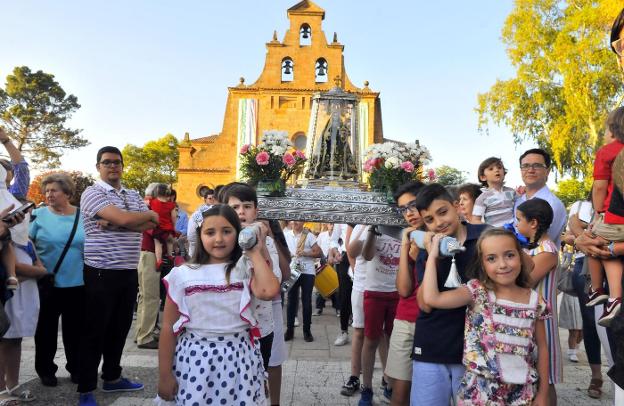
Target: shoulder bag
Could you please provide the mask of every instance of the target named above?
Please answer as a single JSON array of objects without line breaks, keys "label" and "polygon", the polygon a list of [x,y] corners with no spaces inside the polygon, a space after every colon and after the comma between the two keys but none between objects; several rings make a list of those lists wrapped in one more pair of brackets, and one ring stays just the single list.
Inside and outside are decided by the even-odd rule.
[{"label": "shoulder bag", "polygon": [[77,207],[72,229],[70,235],[60,256],[54,268],[53,272],[47,274],[38,280],[38,284],[40,299],[49,298],[55,285],[55,277],[70,247],[75,235],[79,221],[80,211]]}]

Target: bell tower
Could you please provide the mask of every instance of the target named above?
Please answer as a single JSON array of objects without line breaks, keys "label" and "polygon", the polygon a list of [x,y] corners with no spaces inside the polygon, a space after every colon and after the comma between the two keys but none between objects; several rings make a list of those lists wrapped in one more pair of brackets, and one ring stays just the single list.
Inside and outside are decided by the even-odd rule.
[{"label": "bell tower", "polygon": [[193,139],[186,137],[179,147],[180,157],[178,172],[178,200],[187,212],[194,210],[201,200],[197,193],[200,186],[224,184],[238,179],[238,153],[242,144],[256,144],[265,130],[285,130],[297,148],[305,151],[308,142],[311,111],[315,94],[330,91],[338,82],[343,90],[356,96],[360,102],[357,113],[364,148],[373,143],[382,142],[383,134],[379,93],[371,91],[366,80],[362,88],[356,87],[347,76],[343,55],[344,45],[339,42],[337,33],[333,33],[329,43],[322,27],[326,12],[312,1],[303,0],[287,10],[289,27],[281,38],[275,30],[270,41],[266,43],[266,55],[263,69],[256,81],[248,85],[243,77],[236,86],[229,87],[222,130],[219,134]]}]

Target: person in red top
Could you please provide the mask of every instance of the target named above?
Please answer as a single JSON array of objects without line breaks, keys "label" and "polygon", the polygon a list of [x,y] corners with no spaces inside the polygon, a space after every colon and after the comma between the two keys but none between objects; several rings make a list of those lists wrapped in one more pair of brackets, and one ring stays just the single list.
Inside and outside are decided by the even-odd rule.
[{"label": "person in red top", "polygon": [[176,203],[171,201],[171,189],[165,184],[158,184],[154,190],[154,198],[151,199],[149,207],[158,214],[159,224],[157,228],[153,230],[152,235],[155,245],[155,252],[157,263],[157,270],[160,266],[163,258],[163,246],[166,246],[167,255],[173,255],[174,238],[176,233],[174,226],[177,215]]},{"label": "person in red top", "polygon": [[[608,328],[613,319],[617,316],[621,308],[623,264],[620,259],[615,256],[613,247],[615,243],[624,241],[624,204],[622,200],[621,184],[614,182],[614,177],[621,176],[614,167],[614,162],[624,148],[624,107],[619,107],[611,112],[607,120],[605,134],[605,145],[598,150],[596,156],[594,164],[594,183],[592,191],[592,202],[597,215],[594,219],[591,230],[594,234],[608,241],[612,258],[600,258],[588,257],[588,264],[591,276],[591,288],[588,295],[589,297],[588,306],[594,306],[601,303],[607,302],[602,316],[597,323]],[[603,281],[602,266],[604,266],[609,286],[609,296],[603,288]]]},{"label": "person in red top", "polygon": [[[416,276],[416,267],[420,266],[423,270],[426,262],[426,256],[419,254],[417,246],[410,241],[409,233],[414,230],[423,228],[423,221],[414,205],[417,193],[424,185],[416,180],[402,185],[397,189],[394,195],[398,206],[398,210],[409,225],[403,232],[401,247],[401,254],[396,283],[400,298],[396,310],[394,325],[390,339],[385,371],[385,375],[389,378],[389,385],[391,389],[391,405],[408,405],[410,400],[410,394],[412,375],[412,361],[411,357],[416,320],[420,311],[416,298],[417,289]],[[411,283],[404,283],[407,279]]]}]

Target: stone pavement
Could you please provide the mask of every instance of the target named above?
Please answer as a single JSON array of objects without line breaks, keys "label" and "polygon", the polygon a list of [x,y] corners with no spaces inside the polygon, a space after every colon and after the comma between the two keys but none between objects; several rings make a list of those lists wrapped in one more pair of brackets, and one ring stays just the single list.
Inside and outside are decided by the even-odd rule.
[{"label": "stone pavement", "polygon": [[[312,333],[316,339],[313,343],[303,342],[301,328],[296,328],[294,340],[289,343],[289,359],[283,367],[283,377],[281,405],[356,405],[360,397],[346,398],[339,394],[340,387],[350,376],[350,346],[336,347],[332,344],[339,331],[339,323],[331,308],[326,308],[327,314],[313,318]],[[142,391],[127,393],[107,394],[97,391],[96,396],[101,406],[150,406],[156,393],[157,377],[157,350],[140,350],[129,338],[122,362],[125,377],[142,381],[146,388]],[[35,406],[59,406],[74,405],[78,402],[74,387],[64,369],[64,355],[59,335],[59,349],[57,357],[59,384],[58,388],[48,388],[41,385],[34,371],[34,343],[32,339],[24,339],[20,379],[23,387],[32,390],[39,400],[28,404]],[[560,405],[590,406],[613,405],[613,384],[605,381],[603,398],[599,401],[589,398],[586,393],[590,375],[584,351],[580,350],[579,355],[580,361],[577,365],[564,360],[564,373],[565,383],[556,386]],[[381,382],[381,365],[377,362],[374,380],[375,386]],[[567,331],[561,330],[562,348],[567,348]],[[379,398],[375,396],[376,404],[380,404]],[[381,392],[378,388],[374,388],[377,395]]]}]

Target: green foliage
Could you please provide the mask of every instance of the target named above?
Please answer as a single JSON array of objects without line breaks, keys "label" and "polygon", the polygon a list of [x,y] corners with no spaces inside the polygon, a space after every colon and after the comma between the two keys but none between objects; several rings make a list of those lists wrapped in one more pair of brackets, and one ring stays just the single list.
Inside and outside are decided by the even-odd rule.
[{"label": "green foliage", "polygon": [[564,204],[567,208],[576,201],[583,200],[585,201],[592,187],[591,179],[587,178],[584,180],[579,180],[574,178],[564,180],[557,182],[557,189],[554,193]]},{"label": "green foliage", "polygon": [[624,91],[621,85],[622,79],[615,56],[607,45],[611,24],[623,6],[621,0],[565,0],[516,0],[514,9],[507,18],[501,35],[510,60],[516,71],[515,77],[507,80],[497,80],[488,92],[478,95],[479,129],[486,130],[489,124],[503,125],[510,129],[517,144],[526,139],[536,141],[539,146],[551,152],[555,165],[559,172],[587,176],[591,174],[595,149],[599,146],[605,120],[609,111],[621,103]]},{"label": "green foliage", "polygon": [[176,182],[179,157],[178,147],[178,140],[172,134],[168,134],[157,140],[147,142],[142,148],[131,144],[127,144],[122,151],[124,162],[123,182],[125,187],[131,188],[143,193],[148,185],[153,182],[164,183],[170,185]]},{"label": "green foliage", "polygon": [[66,122],[80,106],[75,95],[68,95],[54,79],[53,75],[38,71],[33,73],[27,66],[13,68],[13,73],[7,76],[5,89],[0,88],[0,124],[4,125],[9,136],[15,143],[18,149],[27,155],[35,165],[45,164],[46,167],[58,167],[64,149],[77,149],[90,144],[87,140],[79,136],[81,130],[72,129],[67,127]]},{"label": "green foliage", "polygon": [[444,165],[435,169],[435,181],[445,186],[458,185],[464,183],[466,180],[466,178],[463,171],[446,165]]}]

